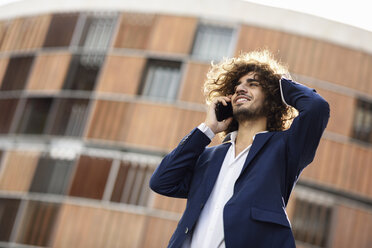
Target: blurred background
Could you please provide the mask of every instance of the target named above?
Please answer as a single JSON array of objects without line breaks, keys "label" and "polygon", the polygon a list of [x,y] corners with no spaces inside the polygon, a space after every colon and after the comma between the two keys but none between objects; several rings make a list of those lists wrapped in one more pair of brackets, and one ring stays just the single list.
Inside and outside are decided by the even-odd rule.
[{"label": "blurred background", "polygon": [[[0,247],[32,248],[37,247],[126,247],[130,248],[165,247],[185,207],[185,200],[162,197],[150,191],[148,185],[149,178],[163,156],[176,146],[182,137],[204,120],[205,108],[202,92],[202,85],[211,62],[259,48],[268,48],[283,62],[288,64],[294,79],[316,89],[331,105],[331,118],[320,144],[315,160],[302,174],[287,208],[298,247],[321,248],[372,248],[372,35],[370,31],[305,14],[239,0],[165,0],[149,1],[112,0],[58,1],[27,0],[23,1],[4,1],[0,9]],[[216,136],[211,145],[219,144],[220,140]]]}]

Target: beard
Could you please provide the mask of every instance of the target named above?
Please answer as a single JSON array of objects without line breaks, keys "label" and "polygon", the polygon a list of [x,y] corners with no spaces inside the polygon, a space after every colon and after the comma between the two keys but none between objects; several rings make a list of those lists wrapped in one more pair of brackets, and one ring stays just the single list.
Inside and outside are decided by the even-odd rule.
[{"label": "beard", "polygon": [[264,106],[264,104],[261,105],[253,109],[251,108],[242,108],[233,109],[233,116],[234,118],[238,123],[250,120],[256,120],[262,117],[267,116],[268,111],[267,110]]}]

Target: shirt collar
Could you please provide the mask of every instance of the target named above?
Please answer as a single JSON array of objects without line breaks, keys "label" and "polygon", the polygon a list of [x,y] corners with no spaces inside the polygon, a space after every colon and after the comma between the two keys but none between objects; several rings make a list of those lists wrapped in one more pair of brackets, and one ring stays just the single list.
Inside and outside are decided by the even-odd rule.
[{"label": "shirt collar", "polygon": [[[235,143],[236,137],[238,132],[236,131],[234,131],[229,134],[230,135],[230,139],[229,142],[234,143]],[[254,140],[257,134],[266,133],[269,131],[262,131],[257,133],[253,136],[253,140]]]}]

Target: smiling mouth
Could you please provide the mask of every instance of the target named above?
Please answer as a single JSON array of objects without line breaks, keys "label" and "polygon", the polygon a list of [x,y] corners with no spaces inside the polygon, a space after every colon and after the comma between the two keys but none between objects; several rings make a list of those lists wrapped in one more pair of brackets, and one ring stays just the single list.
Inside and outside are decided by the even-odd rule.
[{"label": "smiling mouth", "polygon": [[236,104],[243,104],[243,103],[251,101],[251,98],[246,96],[241,96],[243,97],[238,97],[235,101]]}]

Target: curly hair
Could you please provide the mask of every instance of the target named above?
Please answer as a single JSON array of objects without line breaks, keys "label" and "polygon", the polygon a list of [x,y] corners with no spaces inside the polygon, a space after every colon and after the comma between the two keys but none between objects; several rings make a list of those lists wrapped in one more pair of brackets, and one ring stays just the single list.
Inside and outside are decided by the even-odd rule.
[{"label": "curly hair", "polygon": [[[265,96],[264,107],[267,111],[267,131],[281,131],[287,129],[290,125],[296,113],[295,109],[286,105],[282,102],[280,90],[279,81],[282,76],[290,77],[287,67],[275,60],[272,54],[267,50],[260,50],[247,53],[243,53],[235,58],[226,58],[217,64],[213,64],[207,74],[207,78],[204,84],[204,93],[206,98],[206,102],[209,103],[216,97],[234,95],[234,87],[238,84],[238,80],[243,76],[251,72],[255,72],[255,78],[261,85]],[[222,133],[223,137],[230,132],[238,129],[238,122],[234,119],[226,131]]]}]

